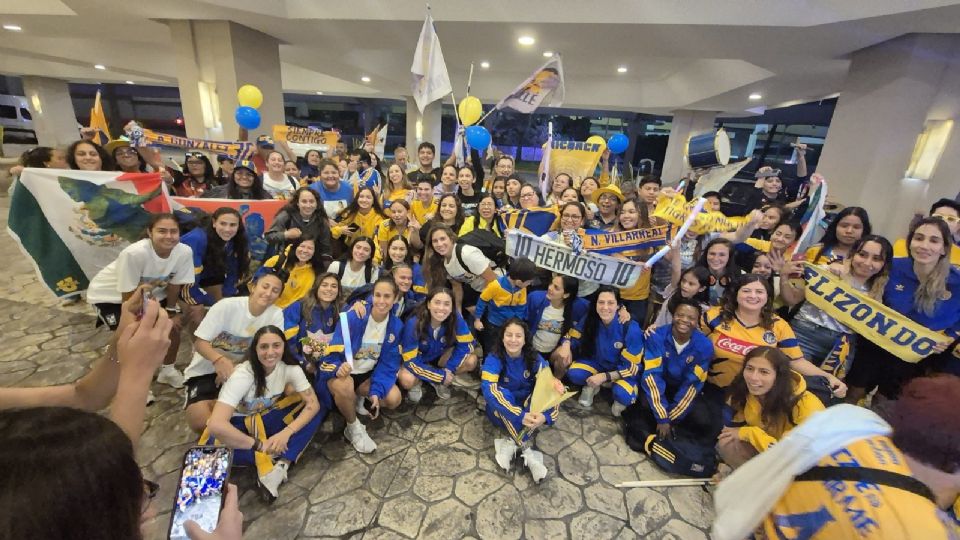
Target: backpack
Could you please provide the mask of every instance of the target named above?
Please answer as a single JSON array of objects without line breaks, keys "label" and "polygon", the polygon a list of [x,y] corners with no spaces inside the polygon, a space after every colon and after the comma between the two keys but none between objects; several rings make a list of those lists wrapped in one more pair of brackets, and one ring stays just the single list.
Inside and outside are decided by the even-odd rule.
[{"label": "backpack", "polygon": [[658,441],[656,433],[649,434],[644,442],[643,449],[657,466],[666,472],[690,477],[703,478],[709,478],[715,474],[718,464],[714,445],[695,440],[675,430],[674,437]]},{"label": "backpack", "polygon": [[462,254],[463,245],[469,245],[477,248],[498,268],[505,270],[509,267],[509,258],[506,253],[505,240],[489,230],[483,229],[474,229],[468,233],[459,237],[455,248],[455,253],[460,266],[466,270],[471,271],[465,263]]}]

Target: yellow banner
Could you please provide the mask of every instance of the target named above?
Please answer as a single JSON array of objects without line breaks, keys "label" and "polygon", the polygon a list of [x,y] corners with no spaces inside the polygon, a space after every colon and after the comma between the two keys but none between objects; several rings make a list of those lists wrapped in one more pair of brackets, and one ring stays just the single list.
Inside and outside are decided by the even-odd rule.
[{"label": "yellow banner", "polygon": [[317,129],[302,127],[279,125],[273,125],[273,139],[276,141],[286,141],[291,143],[321,145],[326,145],[333,149],[339,141],[339,134],[334,131],[322,131]]},{"label": "yellow banner", "polygon": [[[950,338],[921,326],[903,315],[856,290],[849,284],[826,269],[805,263],[804,276],[806,282],[805,299],[856,333],[871,341],[906,362],[915,363],[932,353],[936,343],[950,344]],[[856,361],[870,361],[865,358]]]},{"label": "yellow banner", "polygon": [[[748,217],[729,217],[719,212],[707,212],[701,211],[696,217],[690,230],[697,234],[702,234],[714,232],[725,232],[735,230],[747,221]],[[687,202],[683,195],[678,193],[672,197],[661,197],[652,215],[680,227],[686,221],[696,202]]]},{"label": "yellow banner", "polygon": [[579,234],[583,242],[583,246],[586,250],[603,254],[610,255],[621,252],[642,249],[657,248],[666,244],[671,238],[672,225],[663,225],[658,227],[648,228],[640,228],[628,231],[608,232],[581,230]]},{"label": "yellow banner", "polygon": [[569,174],[572,178],[574,186],[578,186],[585,177],[593,176],[604,148],[600,144],[586,142],[553,140],[549,154],[549,173],[552,178],[561,173]]}]

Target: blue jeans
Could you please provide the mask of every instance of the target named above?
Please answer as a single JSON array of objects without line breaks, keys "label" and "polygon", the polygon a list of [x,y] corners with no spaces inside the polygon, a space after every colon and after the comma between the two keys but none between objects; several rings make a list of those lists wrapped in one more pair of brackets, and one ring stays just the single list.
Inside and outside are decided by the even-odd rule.
[{"label": "blue jeans", "polygon": [[[805,320],[794,319],[791,324],[804,358],[819,367],[830,353],[842,332],[834,331],[822,326],[817,325]],[[853,360],[853,351],[847,356],[847,364],[844,371],[848,372]]]}]

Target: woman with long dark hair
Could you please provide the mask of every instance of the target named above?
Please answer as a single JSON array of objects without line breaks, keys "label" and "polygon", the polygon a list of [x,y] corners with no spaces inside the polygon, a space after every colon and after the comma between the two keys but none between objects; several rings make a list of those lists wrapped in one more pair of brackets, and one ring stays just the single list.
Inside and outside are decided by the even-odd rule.
[{"label": "woman with long dark hair", "polygon": [[471,372],[477,365],[477,359],[473,352],[474,338],[461,314],[454,311],[453,292],[445,288],[437,288],[430,291],[425,300],[405,323],[401,343],[403,365],[398,375],[399,386],[408,391],[408,398],[411,403],[418,403],[423,395],[422,383],[426,382],[435,389],[440,400],[450,398],[450,388],[455,374]]},{"label": "woman with long dark hair", "polygon": [[285,282],[284,290],[276,302],[277,306],[283,309],[307,294],[313,286],[316,276],[326,271],[326,263],[317,243],[313,237],[303,236],[292,242],[284,252],[267,260],[257,274],[274,269]]},{"label": "woman with long dark hair", "polygon": [[137,148],[132,147],[127,143],[122,141],[111,148],[111,143],[108,143],[106,149],[110,150],[112,158],[116,164],[117,170],[128,173],[144,173],[148,171],[146,160],[140,154]]},{"label": "woman with long dark hair", "polygon": [[[534,481],[539,483],[548,473],[543,461],[542,453],[533,449],[530,442],[537,429],[544,425],[553,425],[559,415],[559,405],[545,412],[530,411],[528,398],[532,393],[538,372],[543,369],[550,369],[549,364],[534,350],[529,329],[520,319],[512,318],[504,324],[494,347],[484,360],[482,370],[481,387],[486,403],[486,415],[495,426],[506,431],[510,438],[499,438],[495,440],[495,461],[508,472],[515,455],[520,449],[526,466],[531,471]],[[562,394],[564,390],[563,386],[557,379],[554,390]]]},{"label": "woman with long dark hair", "polygon": [[186,153],[183,173],[177,171],[173,172],[174,179],[173,188],[177,195],[185,197],[200,197],[216,185],[215,171],[212,164],[204,153],[191,151]]},{"label": "woman with long dark hair", "polygon": [[404,199],[394,200],[387,212],[390,216],[378,225],[376,234],[377,246],[377,256],[374,258],[378,261],[386,260],[387,241],[396,236],[400,236],[406,240],[409,246],[411,246],[419,253],[423,248],[420,235],[420,224],[412,217],[410,204]]},{"label": "woman with long dark hair", "polygon": [[576,360],[569,366],[568,377],[571,382],[582,387],[579,402],[584,409],[592,407],[594,397],[602,384],[612,383],[613,403],[610,411],[617,418],[622,411],[637,399],[637,381],[644,344],[643,334],[637,322],[630,320],[622,322],[617,313],[620,306],[619,288],[602,284],[588,312],[581,332],[573,331],[573,348],[577,350]]},{"label": "woman with long dark hair", "polygon": [[290,242],[302,237],[310,237],[314,239],[320,256],[328,263],[332,260],[331,251],[331,232],[328,222],[328,218],[317,192],[307,187],[301,187],[295,191],[286,205],[278,211],[270,228],[265,235],[266,240],[272,244],[278,251],[285,242]]},{"label": "woman with long dark hair", "polygon": [[555,376],[563,378],[573,360],[572,341],[575,331],[582,331],[582,325],[590,303],[582,298],[578,298],[579,280],[571,276],[554,274],[546,290],[528,292],[526,322],[533,333],[532,344],[535,350],[549,359]]},{"label": "woman with long dark hair", "polygon": [[88,140],[78,140],[73,143],[67,148],[66,155],[66,159],[70,169],[90,171],[113,171],[115,166],[112,159],[109,155],[100,145]]},{"label": "woman with long dark hair", "polygon": [[498,275],[494,270],[495,264],[486,257],[479,248],[467,245],[457,246],[457,236],[450,227],[444,224],[436,224],[431,228],[424,257],[424,275],[428,289],[443,286],[449,281],[453,291],[457,311],[462,312],[465,308],[472,313],[481,293],[488,283],[497,279]]},{"label": "woman with long dark hair", "polygon": [[459,198],[455,195],[448,194],[440,196],[437,200],[437,212],[425,223],[420,227],[421,242],[425,250],[428,243],[427,237],[430,231],[437,225],[445,225],[455,232],[460,230],[464,223],[465,219],[462,207]]},{"label": "woman with long dark hair", "polygon": [[[283,330],[275,326],[269,325],[258,330],[254,335],[243,362],[233,372],[223,385],[207,424],[207,429],[200,439],[200,444],[222,444],[234,450],[233,465],[254,466],[259,486],[270,501],[277,499],[279,486],[287,479],[287,471],[298,459],[312,439],[323,418],[317,397],[299,364],[286,347]],[[285,390],[289,385],[295,392],[285,396]]]},{"label": "woman with long dark hair", "polygon": [[262,179],[256,172],[255,164],[248,160],[242,160],[237,162],[226,184],[214,187],[204,192],[201,198],[223,198],[237,200],[263,200],[272,198],[263,186]]},{"label": "woman with long dark hair", "polygon": [[342,239],[349,248],[359,237],[375,238],[376,228],[386,218],[374,190],[369,187],[360,187],[349,205],[334,218],[338,222],[331,230],[334,239]]},{"label": "woman with long dark hair", "polygon": [[774,346],[758,346],[745,355],[743,368],[733,381],[728,391],[726,425],[719,434],[717,448],[722,460],[733,468],[740,466],[750,458],[767,449],[811,415],[825,408],[817,397],[806,390],[804,378],[791,369],[792,359],[786,354]]},{"label": "woman with long dark hair", "polygon": [[343,305],[339,280],[335,274],[327,272],[318,275],[310,292],[301,299],[284,308],[284,329],[290,352],[310,375],[316,372],[316,361],[324,355],[325,344],[329,343],[338,322],[339,313]]},{"label": "woman with long dark hair", "polygon": [[373,259],[375,248],[374,239],[367,237],[358,237],[354,241],[347,254],[340,259],[332,262],[328,267],[328,271],[336,275],[339,279],[344,300],[348,297],[357,289],[374,283],[380,275],[380,267],[374,264]]},{"label": "woman with long dark hair", "polygon": [[391,272],[396,265],[403,264],[409,266],[413,275],[412,290],[413,292],[412,299],[418,303],[424,299],[427,293],[427,290],[421,265],[413,261],[413,252],[407,239],[402,236],[397,235],[389,239],[386,246],[381,267],[384,272]]},{"label": "woman with long dark hair", "polygon": [[943,333],[943,341],[937,343],[931,355],[917,363],[905,362],[889,351],[867,340],[861,340],[860,356],[871,360],[860,366],[854,365],[855,369],[848,376],[851,385],[858,388],[854,397],[860,397],[876,386],[880,398],[897,399],[902,386],[928,369],[960,375],[960,363],[949,350],[951,345],[955,346],[960,325],[960,270],[951,267],[950,255],[953,244],[947,224],[939,218],[929,217],[920,220],[912,226],[906,240],[909,251],[908,257],[893,259],[883,296],[884,304],[930,330]]},{"label": "woman with long dark hair", "polygon": [[812,264],[825,265],[843,261],[846,257],[855,252],[853,248],[861,238],[871,235],[872,229],[867,211],[860,207],[853,206],[845,208],[839,212],[830,223],[819,243],[806,250],[805,259]]},{"label": "woman with long dark hair", "polygon": [[223,298],[236,296],[240,282],[247,273],[249,266],[249,248],[242,217],[237,209],[223,206],[214,212],[208,225],[204,227],[197,227],[182,237],[180,241],[192,249],[195,278],[195,283],[190,287],[181,289],[181,297],[187,305],[187,316],[193,326],[198,325],[206,308]]},{"label": "woman with long dark hair", "polygon": [[719,305],[726,287],[740,274],[740,270],[733,258],[733,244],[730,240],[723,238],[716,238],[707,243],[698,261],[697,265],[707,269],[710,273],[709,280],[709,302],[711,306]]}]

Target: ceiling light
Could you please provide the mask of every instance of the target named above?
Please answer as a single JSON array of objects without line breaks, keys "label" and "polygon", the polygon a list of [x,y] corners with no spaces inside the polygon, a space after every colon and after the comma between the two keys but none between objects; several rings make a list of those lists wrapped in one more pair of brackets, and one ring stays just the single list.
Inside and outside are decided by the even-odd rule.
[{"label": "ceiling light", "polygon": [[748,97],[749,99],[754,101],[762,99],[762,95],[758,93],[751,93]]},{"label": "ceiling light", "polygon": [[104,65],[100,64],[96,64],[95,66],[94,64],[94,68],[98,70],[106,70],[106,68]]},{"label": "ceiling light", "polygon": [[127,84],[131,85],[135,84],[135,82],[130,80],[125,81],[126,83]]},{"label": "ceiling light", "polygon": [[534,44],[535,43],[535,39],[533,37],[529,36],[521,36],[518,40],[519,45],[529,46]]},{"label": "ceiling light", "polygon": [[549,58],[553,57],[554,53],[551,51],[547,51],[543,52],[543,54],[544,57]]},{"label": "ceiling light", "polygon": [[487,61],[484,61],[480,63],[480,67],[483,69],[489,69],[490,65],[491,64]]},{"label": "ceiling light", "polygon": [[628,68],[624,66],[621,66],[617,68],[617,72],[620,73],[626,73],[628,70]]},{"label": "ceiling light", "polygon": [[316,95],[323,95],[323,92],[321,91],[316,91]]},{"label": "ceiling light", "polygon": [[4,31],[5,30],[17,32],[22,31],[22,27],[18,25],[12,24],[7,24],[3,25],[3,27]]},{"label": "ceiling light", "polygon": [[367,83],[371,82],[371,81],[370,77],[366,76],[362,76],[361,79],[362,82]]}]

